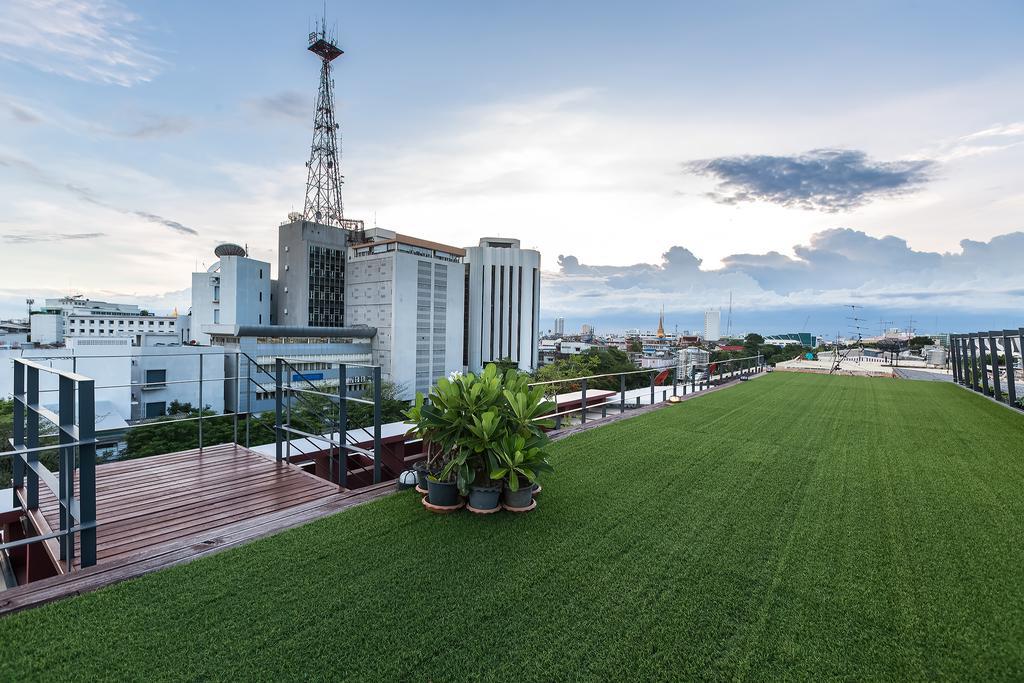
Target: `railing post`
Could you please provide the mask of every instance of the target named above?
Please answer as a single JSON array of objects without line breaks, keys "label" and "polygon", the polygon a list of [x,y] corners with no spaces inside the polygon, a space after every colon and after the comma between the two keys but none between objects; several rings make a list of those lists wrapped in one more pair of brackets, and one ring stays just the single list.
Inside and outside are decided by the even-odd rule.
[{"label": "railing post", "polygon": [[1015,364],[1013,350],[1013,340],[1008,331],[1004,330],[1002,334],[1005,360],[1005,365],[1007,373],[1007,386],[1008,402],[1012,407],[1016,407]]},{"label": "railing post", "polygon": [[975,334],[971,333],[969,336],[970,349],[969,347],[972,373],[972,382],[971,382],[973,390],[980,391],[979,379],[978,375],[977,352],[975,345]]},{"label": "railing post", "polygon": [[971,351],[967,348],[971,338],[967,335],[961,335],[961,384],[967,387],[974,381],[974,375],[971,374]]},{"label": "railing post", "polygon": [[[692,394],[696,392],[696,378],[695,380],[696,375],[694,371],[690,378],[691,380],[691,389],[690,393]],[[695,366],[694,369],[695,371]]]},{"label": "railing post", "polygon": [[203,451],[203,425],[204,403],[204,383],[203,379],[204,371],[203,352],[198,353],[199,365],[199,395],[198,393],[199,403],[198,436],[200,455]]},{"label": "railing post", "polygon": [[581,424],[585,424],[587,417],[587,381],[585,378],[581,380]]},{"label": "railing post", "polygon": [[245,431],[246,447],[249,448],[250,444],[250,424],[252,412],[251,407],[251,400],[253,391],[252,376],[252,363],[251,359],[247,357],[246,367],[247,369],[246,383],[245,385],[246,389],[245,393],[246,397],[246,414]]},{"label": "railing post", "polygon": [[381,451],[381,378],[382,374],[380,365],[373,368],[374,393],[374,483],[380,483],[382,474]]},{"label": "railing post", "polygon": [[348,462],[347,443],[347,366],[343,363],[339,365],[339,409],[338,413],[339,437],[339,460],[338,465],[339,469],[338,480],[339,486],[347,487],[347,466]]},{"label": "railing post", "polygon": [[75,408],[74,381],[70,376],[60,375],[58,386],[58,420],[59,484],[58,488],[59,516],[59,529],[62,534],[59,539],[60,559],[65,561],[69,572],[73,564],[74,550],[74,537],[66,532],[75,524],[70,515],[71,501],[74,488],[74,447],[65,445],[75,441],[74,434]]},{"label": "railing post", "polygon": [[[284,371],[286,374],[286,392],[287,399],[284,405],[285,413],[285,422],[288,428],[292,428],[292,404],[296,395],[293,391],[293,381],[294,369],[285,361],[283,361]],[[284,446],[284,458],[286,462],[291,463],[291,450],[292,446],[291,441],[292,432],[288,431],[284,434],[285,439]]]},{"label": "railing post", "polygon": [[650,377],[650,397],[651,399],[650,404],[653,406],[655,403],[655,386],[656,372],[651,370]]},{"label": "railing post", "polygon": [[951,368],[953,381],[958,384],[958,371],[957,364],[958,356],[956,350],[956,339],[955,335],[950,335],[949,356],[949,363]]},{"label": "railing post", "polygon": [[[25,442],[28,449],[36,449],[39,445],[39,411],[27,407],[39,404],[39,370],[35,367],[27,366],[26,402],[26,422]],[[32,451],[27,456],[28,463],[26,501],[29,510],[37,510],[39,505],[39,478],[36,470],[32,468],[32,464],[38,462],[39,451]]]},{"label": "railing post", "polygon": [[626,383],[626,379],[625,374],[620,374],[620,414],[623,414],[625,411],[625,403]]},{"label": "railing post", "polygon": [[1002,402],[1002,394],[999,376],[1000,364],[998,358],[998,348],[995,339],[995,332],[989,331],[988,335],[989,349],[991,358],[993,379],[992,381],[993,391],[993,395],[996,400]]},{"label": "railing post", "polygon": [[235,370],[234,374],[235,396],[233,414],[233,444],[238,445],[238,415],[240,408],[240,400],[241,394],[240,387],[241,383],[240,372],[240,354],[236,351],[235,358]]},{"label": "railing post", "polygon": [[[18,450],[25,447],[25,405],[22,401],[27,401],[25,394],[25,366],[16,360],[13,367],[14,372],[13,385],[12,435],[14,449]],[[11,509],[17,509],[20,505],[16,490],[25,484],[24,476],[25,466],[23,459],[24,454],[17,454],[12,457],[12,494]],[[6,450],[6,444],[0,443],[0,449]]]},{"label": "railing post", "polygon": [[978,338],[978,353],[980,364],[980,370],[984,394],[988,395],[989,391],[989,385],[987,367],[987,353],[985,337],[980,331],[977,336]]},{"label": "railing post", "polygon": [[80,518],[78,522],[80,526],[89,526],[79,533],[81,557],[81,564],[83,568],[96,565],[96,549],[97,531],[94,525],[96,520],[96,478],[95,457],[96,453],[95,434],[95,381],[90,379],[78,382],[78,436],[81,443],[78,448],[79,460],[79,506]]},{"label": "railing post", "polygon": [[283,430],[282,429],[282,420],[283,414],[282,395],[283,391],[282,380],[283,360],[280,358],[275,358],[275,433],[276,445],[275,452],[277,461],[281,462],[283,458],[282,443]]}]

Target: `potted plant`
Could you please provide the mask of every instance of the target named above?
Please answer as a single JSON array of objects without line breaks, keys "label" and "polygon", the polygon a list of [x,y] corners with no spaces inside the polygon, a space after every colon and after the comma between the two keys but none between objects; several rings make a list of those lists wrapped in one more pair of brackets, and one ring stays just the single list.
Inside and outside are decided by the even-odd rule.
[{"label": "potted plant", "polygon": [[509,438],[521,437],[529,448],[541,449],[546,440],[544,428],[552,425],[539,417],[552,410],[552,404],[544,400],[542,389],[528,387],[529,377],[510,368],[503,376],[491,363],[479,375],[455,373],[438,381],[426,398],[418,392],[414,406],[405,413],[412,425],[408,434],[422,437],[426,450],[428,504],[447,507],[459,504],[458,494],[468,495],[473,511],[489,511],[497,508],[499,495],[509,479],[507,473],[494,476],[502,467],[499,455]]},{"label": "potted plant", "polygon": [[503,502],[509,508],[519,510],[527,509],[532,503],[533,485],[541,471],[550,471],[551,467],[547,460],[547,455],[542,448],[546,442],[544,438],[535,436],[528,438],[518,435],[507,437],[496,451],[499,466],[490,473],[493,479],[503,479],[505,483]]}]

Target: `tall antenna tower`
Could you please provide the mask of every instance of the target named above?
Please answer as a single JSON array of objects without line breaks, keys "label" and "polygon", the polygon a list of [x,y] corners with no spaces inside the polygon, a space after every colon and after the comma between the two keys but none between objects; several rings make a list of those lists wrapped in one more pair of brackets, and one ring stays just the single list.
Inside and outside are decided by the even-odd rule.
[{"label": "tall antenna tower", "polygon": [[340,152],[338,140],[338,126],[335,117],[331,63],[344,53],[336,44],[336,37],[327,33],[325,15],[321,20],[318,29],[310,33],[308,49],[321,58],[320,84],[315,108],[313,134],[309,161],[306,163],[308,174],[303,215],[304,219],[330,225],[344,226],[344,218],[341,188],[343,177],[340,171]]},{"label": "tall antenna tower", "polygon": [[727,320],[727,326],[726,337],[731,338],[732,307],[732,290],[730,290],[729,297],[729,306]]}]

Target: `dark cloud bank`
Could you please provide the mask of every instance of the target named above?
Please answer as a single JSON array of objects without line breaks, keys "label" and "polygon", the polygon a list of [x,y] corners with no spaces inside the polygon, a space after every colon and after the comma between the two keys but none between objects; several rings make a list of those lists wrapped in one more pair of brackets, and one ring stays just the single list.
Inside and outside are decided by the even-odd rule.
[{"label": "dark cloud bank", "polygon": [[691,173],[711,177],[719,181],[716,190],[706,195],[718,203],[735,204],[743,202],[764,201],[784,206],[831,212],[847,211],[864,205],[877,198],[896,196],[915,191],[928,181],[936,165],[930,160],[892,161],[886,162],[871,159],[861,150],[819,149],[792,156],[748,155],[699,160],[684,164],[684,169]]}]

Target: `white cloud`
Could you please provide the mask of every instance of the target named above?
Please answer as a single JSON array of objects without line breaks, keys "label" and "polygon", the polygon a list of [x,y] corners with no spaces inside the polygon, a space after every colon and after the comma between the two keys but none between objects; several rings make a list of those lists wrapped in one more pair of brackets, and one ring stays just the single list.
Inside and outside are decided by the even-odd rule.
[{"label": "white cloud", "polygon": [[165,62],[150,51],[134,31],[139,18],[116,1],[56,0],[5,0],[0,6],[0,58],[27,64],[45,71],[80,80],[127,86],[151,80],[166,66]]}]

